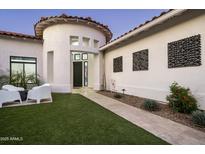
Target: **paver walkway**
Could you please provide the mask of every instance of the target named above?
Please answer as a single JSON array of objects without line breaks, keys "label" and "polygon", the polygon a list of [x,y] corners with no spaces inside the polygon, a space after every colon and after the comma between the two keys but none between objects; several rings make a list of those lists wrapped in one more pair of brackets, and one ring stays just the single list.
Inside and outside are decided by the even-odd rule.
[{"label": "paver walkway", "polygon": [[138,126],[148,131],[171,144],[205,144],[205,133],[175,122],[170,120],[153,114],[145,111],[138,108],[133,107],[108,97],[102,95],[97,93],[90,89],[86,88],[87,89],[76,89],[72,92],[74,93],[78,93],[84,96],[100,105],[109,110],[129,121]]}]

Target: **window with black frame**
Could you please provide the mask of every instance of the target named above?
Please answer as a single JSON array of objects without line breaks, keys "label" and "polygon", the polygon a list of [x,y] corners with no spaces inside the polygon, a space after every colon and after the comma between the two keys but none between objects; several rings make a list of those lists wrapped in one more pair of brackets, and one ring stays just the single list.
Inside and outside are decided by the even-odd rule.
[{"label": "window with black frame", "polygon": [[88,54],[87,53],[83,53],[82,56],[82,60],[88,60]]},{"label": "window with black frame", "polygon": [[113,72],[122,72],[123,70],[123,59],[121,55],[120,57],[114,58],[113,61]]},{"label": "window with black frame", "polygon": [[[19,78],[19,81],[18,79],[15,80],[15,82],[23,82],[21,81],[20,80],[27,80],[25,81],[28,84],[32,84],[36,83],[37,79],[37,59],[32,57],[23,57],[11,56],[10,59],[10,74],[11,80],[14,75],[16,79],[17,78]],[[18,77],[17,76],[18,74]]]},{"label": "window with black frame", "polygon": [[201,35],[199,34],[197,35],[192,36],[168,43],[168,68],[172,68],[187,67],[200,66],[201,64]]},{"label": "window with black frame", "polygon": [[74,60],[81,60],[81,55],[79,54],[74,54]]},{"label": "window with black frame", "polygon": [[149,65],[148,56],[149,58],[148,53],[148,49],[143,49],[145,50],[138,51],[134,53],[133,54],[133,71],[144,71],[148,70]]}]

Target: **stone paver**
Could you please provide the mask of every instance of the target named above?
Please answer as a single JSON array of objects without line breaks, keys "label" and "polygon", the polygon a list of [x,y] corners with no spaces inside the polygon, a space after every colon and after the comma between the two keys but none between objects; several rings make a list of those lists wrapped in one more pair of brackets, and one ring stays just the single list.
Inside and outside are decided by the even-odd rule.
[{"label": "stone paver", "polygon": [[78,89],[73,91],[73,93],[78,93],[84,96],[100,105],[109,110],[129,121],[138,126],[148,131],[171,144],[205,144],[205,133],[175,122],[170,120],[153,114],[145,111],[138,108],[133,107],[108,97],[102,95],[97,93],[92,90],[87,88],[88,89]]}]

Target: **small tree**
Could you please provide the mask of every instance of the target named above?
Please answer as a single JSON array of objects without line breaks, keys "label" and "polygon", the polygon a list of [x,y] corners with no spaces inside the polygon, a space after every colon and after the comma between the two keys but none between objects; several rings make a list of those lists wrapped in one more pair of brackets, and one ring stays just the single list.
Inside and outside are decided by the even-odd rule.
[{"label": "small tree", "polygon": [[27,89],[28,82],[29,83],[30,83],[38,85],[40,84],[39,76],[37,74],[37,76],[34,74],[26,75],[23,73],[17,73],[19,72],[16,73],[11,75],[10,80],[10,84],[14,85],[18,87],[24,87],[22,88]]},{"label": "small tree", "polygon": [[24,89],[28,89],[28,83],[34,84],[36,85],[40,85],[40,82],[39,75],[36,76],[35,74],[31,74],[26,76],[24,73],[18,73],[17,71],[17,73],[10,75],[12,76],[4,75],[0,76],[0,88],[4,85],[9,84],[19,87],[23,87]]},{"label": "small tree", "polygon": [[168,98],[166,98],[169,102],[169,106],[175,111],[185,113],[191,113],[193,111],[197,110],[197,102],[193,95],[192,94],[189,88],[185,88],[179,85],[177,84],[179,83],[174,82],[170,87],[171,94],[166,97]]}]

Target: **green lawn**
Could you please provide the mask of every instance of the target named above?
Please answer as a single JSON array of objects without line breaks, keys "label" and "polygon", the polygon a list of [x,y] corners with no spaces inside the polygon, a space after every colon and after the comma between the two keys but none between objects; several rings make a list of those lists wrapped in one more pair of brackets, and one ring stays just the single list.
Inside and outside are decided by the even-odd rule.
[{"label": "green lawn", "polygon": [[[107,110],[102,107],[78,94],[53,94],[54,102],[49,104],[45,104],[25,106],[8,108],[4,108],[0,109],[0,144],[169,144],[164,141],[144,130],[136,126],[124,119]],[[2,137],[19,137],[20,141],[4,141],[6,139]]]}]

